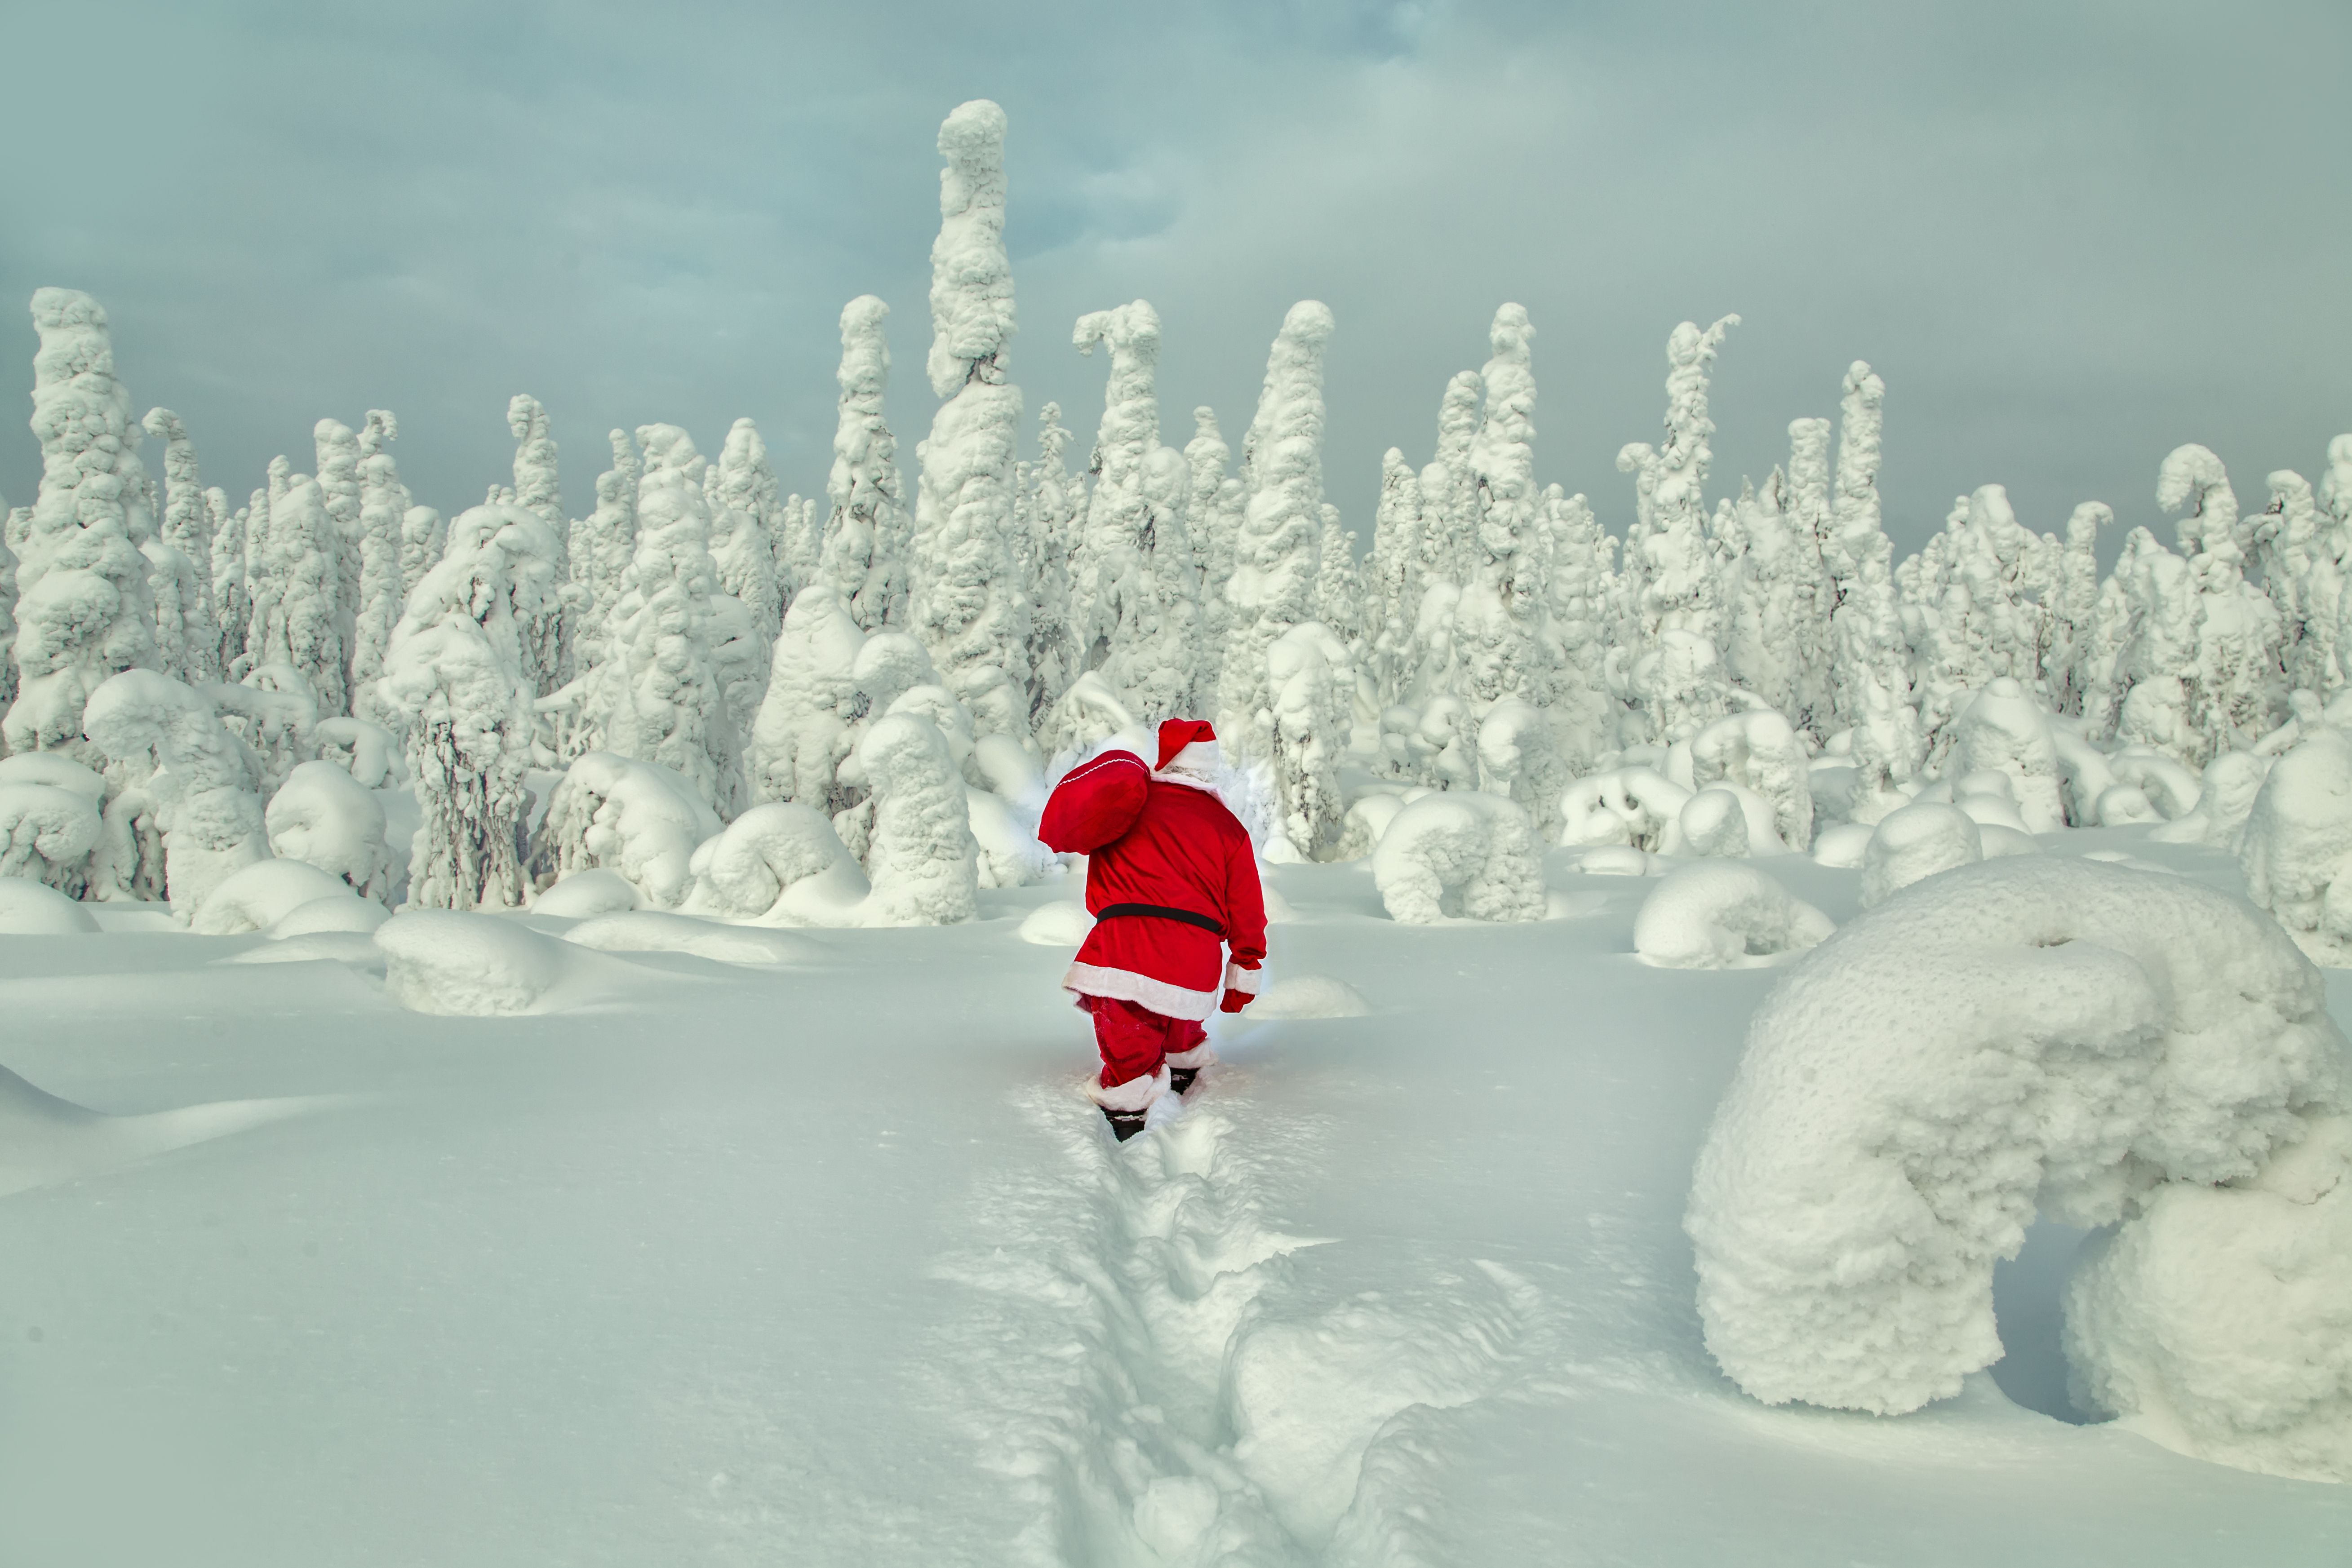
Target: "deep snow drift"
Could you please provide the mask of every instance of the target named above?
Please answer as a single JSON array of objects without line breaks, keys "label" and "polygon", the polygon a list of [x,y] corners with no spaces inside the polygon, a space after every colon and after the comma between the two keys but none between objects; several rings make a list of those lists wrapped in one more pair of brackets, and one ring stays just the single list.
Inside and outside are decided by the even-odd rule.
[{"label": "deep snow drift", "polygon": [[[440,914],[503,929],[544,987],[516,1017],[442,1017],[401,1006],[418,976],[481,974],[410,915],[365,935],[190,936],[148,905],[93,905],[107,931],[0,941],[0,1003],[16,1023],[6,1059],[54,1150],[0,1210],[0,1517],[26,1561],[107,1564],[655,1563],[2334,1563],[2352,1521],[2352,1491],[2199,1462],[2071,1410],[2059,1364],[2059,1293],[2074,1233],[2047,1225],[1992,1275],[1991,1318],[2010,1354],[1951,1398],[1899,1418],[1759,1405],[1723,1376],[1703,1343],[1683,1217],[1695,1160],[1758,1003],[1790,969],[1664,970],[1634,956],[1634,916],[1661,880],[1597,874],[1563,851],[1546,860],[1552,919],[1414,925],[1388,917],[1368,864],[1283,867],[1265,1009],[1215,1025],[1225,1061],[1182,1117],[1115,1150],[1081,1092],[1089,1042],[1055,982],[1076,938],[1068,885],[981,892],[978,921],[942,928],[773,932],[646,910],[596,917]],[[2120,852],[2188,873],[2112,873],[2151,883],[2237,885],[2228,855],[2124,828],[2053,836],[2049,851],[1947,879]],[[2116,1249],[2090,1278],[2152,1307],[2142,1249],[2234,1269],[2268,1231],[2153,1213],[2145,1249]],[[1859,946],[1859,873],[1790,856],[1759,864],[1792,895],[1853,929],[1804,961]],[[225,961],[319,940],[349,944],[334,956],[259,965]],[[2205,1387],[2211,1334],[2161,1375]],[[2112,1377],[2147,1376],[2147,1356],[2114,1335]],[[790,944],[692,950],[691,933]],[[2291,1204],[2251,1187],[2198,1201]]]}]

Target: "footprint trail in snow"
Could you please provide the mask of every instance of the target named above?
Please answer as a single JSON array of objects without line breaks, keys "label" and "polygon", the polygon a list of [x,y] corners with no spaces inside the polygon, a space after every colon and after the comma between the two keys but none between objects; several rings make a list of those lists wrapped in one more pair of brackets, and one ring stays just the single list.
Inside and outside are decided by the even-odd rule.
[{"label": "footprint trail in snow", "polygon": [[1227,1067],[1184,1114],[1121,1146],[1102,1138],[1092,1106],[1075,1095],[1031,1091],[1020,1107],[1051,1155],[990,1178],[973,1202],[968,1228],[977,1245],[941,1262],[941,1275],[964,1289],[963,1309],[941,1333],[955,1397],[983,1464],[1020,1487],[1027,1508],[1016,1561],[1105,1568],[1161,1564],[1410,1563],[1439,1560],[1422,1540],[1440,1450],[1419,1432],[1427,1415],[1496,1394],[1527,1355],[1546,1312],[1539,1291],[1496,1265],[1433,1270],[1413,1289],[1335,1297],[1320,1259],[1344,1263],[1345,1239],[1290,1235],[1270,1215],[1316,1173],[1320,1121],[1273,1111],[1248,1099],[1245,1075]]}]

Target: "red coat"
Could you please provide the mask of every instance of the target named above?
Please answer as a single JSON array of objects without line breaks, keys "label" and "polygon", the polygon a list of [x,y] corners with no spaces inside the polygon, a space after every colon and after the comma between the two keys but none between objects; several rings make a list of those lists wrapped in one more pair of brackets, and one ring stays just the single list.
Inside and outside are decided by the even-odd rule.
[{"label": "red coat", "polygon": [[[1255,994],[1265,947],[1265,920],[1255,851],[1244,828],[1213,792],[1151,772],[1142,758],[1129,750],[1111,750],[1075,768],[1057,785],[1044,811],[1038,836],[1051,850],[1089,855],[1086,903],[1097,920],[1063,983],[1072,992],[1130,1000],[1170,1018],[1206,1019],[1226,988]],[[1121,907],[1146,906],[1160,913],[1128,912]]]}]

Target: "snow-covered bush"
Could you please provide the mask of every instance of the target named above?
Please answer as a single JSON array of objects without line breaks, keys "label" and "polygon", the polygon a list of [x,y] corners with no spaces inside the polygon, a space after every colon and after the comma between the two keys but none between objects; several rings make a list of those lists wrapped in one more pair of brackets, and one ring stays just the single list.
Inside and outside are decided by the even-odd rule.
[{"label": "snow-covered bush", "polygon": [[311,732],[320,759],[337,765],[365,789],[394,788],[404,781],[400,738],[380,726],[352,717],[335,717],[319,721]]},{"label": "snow-covered bush", "polygon": [[1711,784],[1693,795],[1677,815],[1676,829],[1682,852],[1707,858],[1736,859],[1785,853],[1788,848],[1777,836],[1774,805],[1755,791],[1731,782]]},{"label": "snow-covered bush", "polygon": [[2204,768],[2194,810],[2154,830],[2148,836],[2158,841],[2195,843],[2233,850],[2274,759],[2235,748],[2217,755]]},{"label": "snow-covered bush", "polygon": [[1482,789],[1512,799],[1528,812],[1540,838],[1548,841],[1559,834],[1560,802],[1571,774],[1559,751],[1549,722],[1542,711],[1517,697],[1507,696],[1496,701],[1478,722],[1475,745]]},{"label": "snow-covered bush", "polygon": [[1859,870],[1864,865],[1869,844],[1876,834],[1874,825],[1847,822],[1827,828],[1816,837],[1812,848],[1815,863],[1836,869]]},{"label": "snow-covered bush", "polygon": [[2316,1118],[2301,1142],[2276,1154],[2255,1177],[2223,1186],[2173,1181],[2158,1187],[2115,1233],[2094,1239],[2066,1287],[2064,1341],[2072,1396],[2084,1409],[2126,1417],[2140,1434],[2195,1458],[2314,1481],[2352,1482],[2352,1120]]},{"label": "snow-covered bush", "polygon": [[1774,836],[1789,849],[1802,852],[1811,842],[1814,814],[1810,775],[1811,760],[1793,726],[1778,712],[1764,708],[1730,715],[1703,728],[1691,741],[1693,782],[1701,789],[1721,781],[1738,785],[1770,802]]},{"label": "snow-covered bush", "polygon": [[860,912],[859,924],[873,925],[944,925],[971,919],[976,906],[978,848],[971,829],[967,789],[939,728],[919,715],[898,713],[876,721],[859,743],[854,761],[873,792],[874,814],[865,868],[873,891]]},{"label": "snow-covered bush", "polygon": [[2320,976],[2274,925],[2238,897],[2200,884],[2066,857],[2031,855],[1985,863],[1911,889],[1858,919],[1798,964],[1760,1006],[1696,1167],[1685,1226],[1697,1249],[1698,1307],[1709,1351],[1754,1397],[1895,1414],[1958,1392],[1963,1377],[2000,1356],[1990,1292],[1995,1260],[2015,1254],[2036,1211],[2085,1228],[2122,1218],[2131,1196],[2161,1180],[2208,1184],[2248,1178],[2337,1095],[2343,1039],[2326,1015]]},{"label": "snow-covered bush", "polygon": [[402,912],[376,930],[373,939],[385,956],[387,990],[404,1006],[419,1012],[442,1015],[509,1015],[541,1011],[562,1002],[567,983],[589,974],[601,962],[591,951],[540,932],[510,918],[439,909]]},{"label": "snow-covered bush", "polygon": [[1890,813],[1876,824],[1862,862],[1861,905],[1871,908],[1899,890],[1927,877],[1985,859],[1981,830],[1975,820],[1953,804],[1917,801]]},{"label": "snow-covered bush", "polygon": [[1547,909],[1539,846],[1526,811],[1503,797],[1475,792],[1447,792],[1426,796],[1402,808],[1391,822],[1371,856],[1373,879],[1390,915],[1400,922],[1427,924],[1452,917],[1500,923],[1541,920]]},{"label": "snow-covered bush", "polygon": [[866,708],[855,674],[866,642],[846,601],[832,587],[821,581],[803,591],[789,607],[774,650],[767,692],[753,728],[750,757],[750,791],[756,800],[803,801],[831,814],[849,804],[847,793],[837,782],[837,770],[854,745],[853,727]]},{"label": "snow-covered bush", "polygon": [[1835,931],[1834,923],[1818,909],[1791,896],[1778,882],[1752,865],[1732,862],[1685,865],[1667,873],[1647,895],[1634,919],[1634,950],[1652,965],[1677,968],[1720,968],[1738,966],[1751,959],[1802,951],[1817,946]]},{"label": "snow-covered bush", "polygon": [[102,829],[100,811],[94,800],[81,792],[50,784],[0,778],[0,878],[29,878],[79,899],[86,886],[91,851],[97,846]]},{"label": "snow-covered bush", "polygon": [[720,834],[721,823],[690,782],[672,769],[600,750],[576,758],[554,789],[531,848],[530,863],[536,873],[562,878],[593,867],[616,872],[638,890],[646,905],[659,909],[677,908],[692,887],[692,864],[698,846]]},{"label": "snow-covered bush", "polygon": [[638,908],[641,896],[636,888],[616,872],[593,867],[562,878],[533,897],[530,907],[533,914],[551,917],[579,919]]},{"label": "snow-covered bush", "polygon": [[245,684],[210,685],[205,690],[225,726],[241,743],[262,794],[273,792],[298,764],[312,758],[316,749],[317,706],[297,672],[285,665],[263,665],[249,672]]},{"label": "snow-covered bush", "polygon": [[2262,785],[2244,824],[2238,852],[2250,898],[2271,912],[2315,961],[2338,966],[2352,964],[2352,735],[2324,728],[2278,758]]},{"label": "snow-covered bush", "polygon": [[857,911],[870,891],[866,877],[824,815],[809,804],[767,803],[747,811],[697,851],[691,862],[695,886],[681,907],[684,913],[731,920],[788,925],[835,926],[855,924]]},{"label": "snow-covered bush", "polygon": [[2017,680],[2004,675],[1992,681],[1958,711],[1947,771],[1958,774],[1994,768],[2008,775],[2024,831],[2037,833],[2055,831],[2066,825],[2056,747],[2047,716]]},{"label": "snow-covered bush", "polygon": [[226,877],[269,853],[260,800],[252,788],[243,751],[221,724],[207,696],[160,672],[142,669],[115,674],[92,693],[82,721],[90,746],[105,759],[110,792],[105,813],[106,830],[91,870],[91,894],[99,898],[169,899],[181,916],[198,907]]},{"label": "snow-covered bush", "polygon": [[1693,793],[1649,767],[1633,766],[1591,774],[1570,784],[1562,800],[1562,844],[1574,846],[1622,844],[1654,852],[1674,853],[1681,848],[1679,816]]},{"label": "snow-covered bush", "polygon": [[90,935],[101,930],[94,915],[80,903],[43,883],[14,876],[0,876],[0,935]]},{"label": "snow-covered bush", "polygon": [[1268,757],[1282,809],[1277,833],[1265,850],[1270,860],[1324,857],[1336,843],[1344,810],[1337,773],[1350,736],[1354,679],[1346,647],[1321,622],[1307,622],[1287,628],[1266,650],[1271,740]]},{"label": "snow-covered bush", "polygon": [[269,800],[264,814],[270,851],[278,857],[304,862],[340,878],[361,896],[389,904],[394,899],[394,873],[385,838],[385,819],[382,802],[341,767],[331,761],[315,760],[299,765]]},{"label": "snow-covered bush", "polygon": [[267,859],[251,862],[219,883],[194,910],[189,925],[196,935],[225,936],[268,930],[298,909],[320,900],[352,898],[352,890],[341,878],[297,859]]}]

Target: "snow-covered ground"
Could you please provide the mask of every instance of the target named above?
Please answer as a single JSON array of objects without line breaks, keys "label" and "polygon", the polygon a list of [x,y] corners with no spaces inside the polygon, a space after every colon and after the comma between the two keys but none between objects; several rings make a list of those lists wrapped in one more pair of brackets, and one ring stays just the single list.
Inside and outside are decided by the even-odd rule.
[{"label": "snow-covered ground", "polygon": [[[1367,863],[1282,866],[1267,1014],[1217,1021],[1226,1061],[1180,1120],[1114,1147],[1080,1089],[1091,1041],[1055,987],[1068,949],[1022,939],[1023,918],[1075,884],[982,893],[981,919],[962,926],[794,933],[805,962],[739,966],[678,953],[600,954],[559,1011],[502,1019],[426,1016],[391,1000],[358,933],[294,938],[353,958],[242,963],[284,942],[176,934],[161,915],[96,904],[105,935],[0,937],[1,1061],[44,1092],[114,1116],[261,1103],[134,1121],[92,1120],[0,1078],[0,1559],[42,1564],[1008,1563],[2337,1563],[2352,1533],[2352,1491],[2208,1465],[2067,1416],[2054,1303],[2074,1237],[2044,1226],[1997,1286],[2009,1358],[1953,1400],[1898,1419],[1759,1405],[1730,1385],[1701,1345],[1683,1214],[1697,1146],[1774,967],[1674,970],[1634,956],[1633,914],[1654,879],[1583,874],[1551,854],[1552,919],[1529,925],[1403,925],[1386,916]],[[2044,835],[2053,850],[2116,849],[2236,888],[2231,858],[2123,828]],[[1855,915],[1862,873],[1790,856],[1759,863],[1839,923]],[[2352,974],[2333,970],[2333,1011],[2352,1024]]]}]

